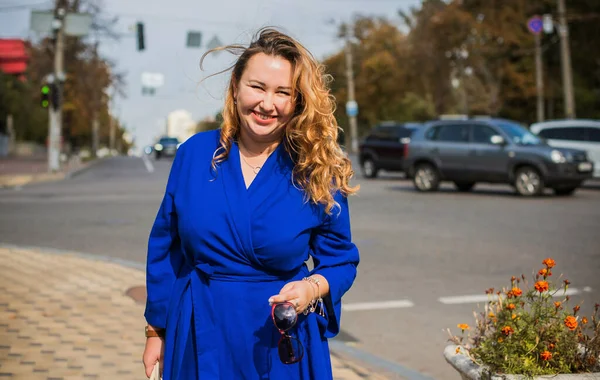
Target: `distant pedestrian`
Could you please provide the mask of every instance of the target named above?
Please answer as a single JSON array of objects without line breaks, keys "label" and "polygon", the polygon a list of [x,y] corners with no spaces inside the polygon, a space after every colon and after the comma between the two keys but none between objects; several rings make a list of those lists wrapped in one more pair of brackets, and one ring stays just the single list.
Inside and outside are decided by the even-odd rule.
[{"label": "distant pedestrian", "polygon": [[[262,29],[248,47],[232,46],[220,49],[241,53],[234,66],[225,99],[222,129],[197,134],[181,145],[174,160],[163,200],[150,234],[147,261],[147,339],[143,357],[148,377],[159,358],[164,369],[164,380],[203,379],[333,379],[327,339],[336,335],[340,328],[341,299],[355,279],[360,254],[351,239],[347,196],[357,191],[348,184],[353,174],[350,161],[337,143],[338,127],[334,114],[334,99],[330,96],[323,68],[299,42],[275,29]],[[306,262],[312,256],[315,268],[309,271]]]}]

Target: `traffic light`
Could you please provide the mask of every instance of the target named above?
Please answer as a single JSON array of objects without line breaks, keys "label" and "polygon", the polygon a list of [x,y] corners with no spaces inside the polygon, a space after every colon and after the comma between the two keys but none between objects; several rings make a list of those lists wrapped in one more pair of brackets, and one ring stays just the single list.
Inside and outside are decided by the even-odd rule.
[{"label": "traffic light", "polygon": [[48,108],[49,104],[50,94],[50,87],[47,85],[43,85],[41,89],[41,106],[44,108]]},{"label": "traffic light", "polygon": [[61,105],[61,92],[58,84],[56,83],[52,83],[50,87],[50,97],[53,110],[56,111],[60,109]]},{"label": "traffic light", "polygon": [[145,50],[144,31],[144,24],[141,22],[137,22],[136,26],[137,42],[137,50],[140,51]]}]

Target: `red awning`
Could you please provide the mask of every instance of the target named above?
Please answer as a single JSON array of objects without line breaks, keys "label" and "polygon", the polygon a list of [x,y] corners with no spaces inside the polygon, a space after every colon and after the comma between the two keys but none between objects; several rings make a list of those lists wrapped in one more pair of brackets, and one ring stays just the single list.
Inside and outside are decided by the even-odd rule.
[{"label": "red awning", "polygon": [[7,74],[13,74],[18,75],[24,73],[27,67],[28,58],[25,41],[17,39],[0,39],[0,71],[1,71]]}]

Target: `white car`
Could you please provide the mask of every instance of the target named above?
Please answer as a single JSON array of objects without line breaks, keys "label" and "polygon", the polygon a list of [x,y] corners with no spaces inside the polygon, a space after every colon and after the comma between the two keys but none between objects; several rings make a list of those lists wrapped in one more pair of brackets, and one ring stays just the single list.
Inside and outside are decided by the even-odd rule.
[{"label": "white car", "polygon": [[573,148],[587,151],[589,160],[594,162],[594,178],[600,178],[600,120],[569,119],[571,120],[558,120],[535,123],[531,125],[530,130],[547,141],[549,145],[557,147]]}]

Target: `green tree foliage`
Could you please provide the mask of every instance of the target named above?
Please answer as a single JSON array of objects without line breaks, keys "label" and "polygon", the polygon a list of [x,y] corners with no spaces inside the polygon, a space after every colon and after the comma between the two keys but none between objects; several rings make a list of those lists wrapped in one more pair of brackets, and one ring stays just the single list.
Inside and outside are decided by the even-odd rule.
[{"label": "green tree foliage", "polygon": [[[109,111],[111,96],[119,95],[124,97],[124,82],[122,74],[116,71],[114,63],[98,55],[96,44],[85,43],[81,38],[66,36],[64,55],[66,78],[63,88],[62,110],[63,114],[63,132],[64,141],[75,150],[91,146],[93,118],[97,117],[100,124],[100,145],[108,146],[111,118]],[[0,116],[8,108],[14,114],[17,139],[44,143],[48,132],[47,110],[40,107],[39,98],[39,90],[49,74],[53,72],[54,42],[48,37],[30,46],[28,52],[30,59],[24,81],[3,77],[0,86],[11,86],[8,96],[0,98]],[[92,14],[94,20],[92,34],[97,36],[101,33],[104,38],[115,38],[110,29],[116,20],[104,20],[101,15],[100,2],[93,0],[83,1],[73,0],[66,3],[69,12],[87,12]],[[118,120],[113,120],[117,129],[116,138],[120,139],[124,132]],[[125,141],[117,141],[118,145],[126,147]]]},{"label": "green tree foliage", "polygon": [[7,75],[0,72],[0,133],[7,133],[5,122],[9,113],[13,118],[13,124],[17,139],[24,140],[37,141],[43,143],[47,135],[47,131],[35,127],[39,125],[48,125],[48,112],[40,106],[40,87],[11,75]]},{"label": "green tree foliage", "polygon": [[[536,113],[535,58],[535,39],[527,28],[527,20],[534,15],[551,14],[557,24],[558,20],[557,0],[526,1],[522,0],[424,0],[420,6],[399,14],[404,24],[401,28],[384,18],[358,17],[354,20],[352,27],[356,99],[360,107],[359,126],[361,133],[381,120],[409,121],[430,119],[442,114],[466,112],[473,115],[489,115],[514,119],[524,123],[534,122]],[[567,1],[567,19],[569,23],[572,66],[574,81],[577,118],[600,118],[600,51],[593,36],[600,35],[600,3],[596,0]],[[542,34],[546,119],[563,118],[563,93],[559,35],[556,27],[552,34]],[[347,124],[344,105],[348,98],[346,86],[346,67],[343,50],[325,60],[328,71],[334,78],[332,91],[338,102],[337,118],[344,129]]]}]

